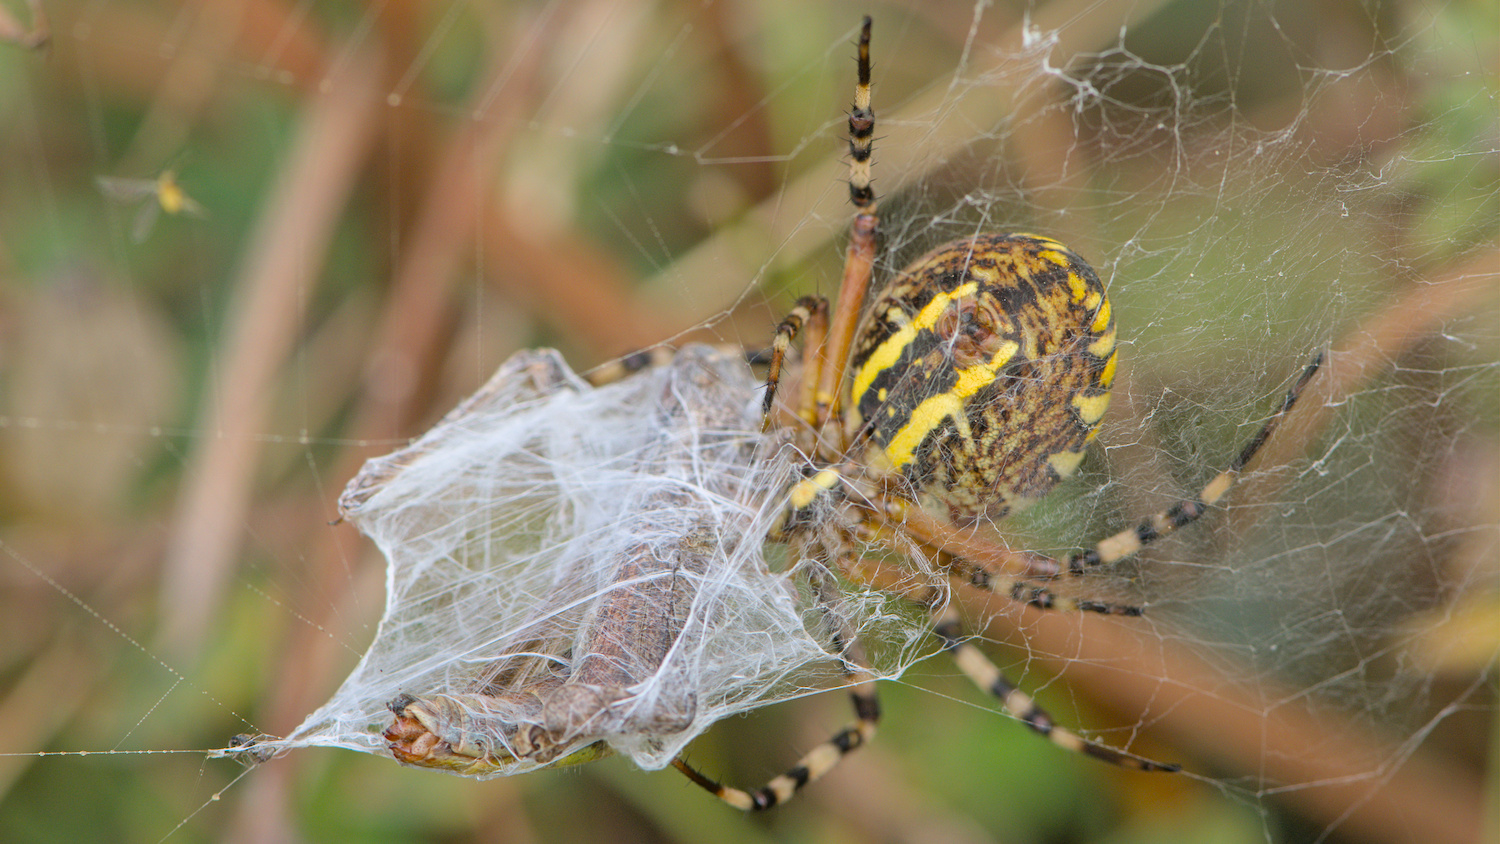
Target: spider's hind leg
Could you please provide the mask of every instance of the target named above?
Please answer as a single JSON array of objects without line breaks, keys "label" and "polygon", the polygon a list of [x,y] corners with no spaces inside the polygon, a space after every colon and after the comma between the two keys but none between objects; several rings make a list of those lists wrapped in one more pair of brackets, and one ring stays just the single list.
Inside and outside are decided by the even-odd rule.
[{"label": "spider's hind leg", "polygon": [[807,753],[790,769],[758,789],[747,791],[724,785],[706,776],[691,766],[680,756],[673,760],[673,766],[696,784],[735,808],[747,811],[765,810],[786,802],[803,787],[827,774],[849,753],[868,743],[873,737],[880,718],[880,708],[873,675],[864,652],[863,646],[837,605],[837,586],[828,575],[815,578],[815,586],[833,632],[834,646],[842,651],[844,674],[851,684],[849,691],[855,714],[855,721]]},{"label": "spider's hind leg", "polygon": [[1055,725],[1051,717],[1029,696],[1012,684],[986,655],[964,637],[959,616],[951,606],[934,612],[934,631],[941,639],[957,665],[973,683],[999,700],[1006,711],[1030,728],[1064,749],[1084,754],[1121,767],[1145,771],[1174,772],[1180,770],[1180,765],[1159,763],[1090,742],[1076,733]]},{"label": "spider's hind leg", "polygon": [[1092,549],[1072,555],[1063,570],[1070,576],[1081,576],[1094,567],[1112,564],[1137,553],[1146,546],[1202,517],[1210,506],[1218,502],[1227,492],[1244,468],[1255,456],[1293,407],[1306,386],[1322,364],[1323,354],[1319,353],[1303,371],[1286,395],[1281,406],[1243,448],[1229,467],[1214,477],[1195,498],[1183,500],[1128,529],[1097,543]]},{"label": "spider's hind leg", "polygon": [[801,788],[828,773],[844,756],[867,743],[873,737],[880,715],[878,699],[874,689],[874,680],[868,677],[850,690],[856,718],[854,722],[806,754],[789,770],[758,789],[747,791],[724,785],[706,776],[691,766],[680,756],[673,760],[672,765],[696,784],[735,808],[747,811],[765,810],[786,802]]},{"label": "spider's hind leg", "polygon": [[1144,614],[1143,608],[1133,605],[1074,598],[1057,594],[1045,586],[1030,580],[997,574],[982,566],[945,555],[945,563],[949,571],[974,588],[1007,597],[1011,600],[1039,609],[1067,612],[1089,612],[1101,614],[1137,617]]}]

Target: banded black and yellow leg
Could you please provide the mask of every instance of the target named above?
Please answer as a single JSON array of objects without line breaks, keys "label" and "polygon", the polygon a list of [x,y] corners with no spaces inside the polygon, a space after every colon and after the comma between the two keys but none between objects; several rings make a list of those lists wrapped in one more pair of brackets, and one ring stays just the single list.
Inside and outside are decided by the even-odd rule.
[{"label": "banded black and yellow leg", "polygon": [[1065,612],[1084,612],[1135,617],[1143,615],[1143,609],[1137,606],[1073,598],[1056,594],[1046,587],[1033,581],[996,574],[985,568],[965,560],[949,558],[944,555],[948,570],[969,585],[983,591],[1005,596],[1014,601],[1043,610],[1053,610]]},{"label": "banded black and yellow leg", "polygon": [[594,387],[606,386],[646,369],[670,364],[676,353],[676,349],[666,346],[659,346],[648,349],[638,350],[602,365],[585,373],[586,380]]},{"label": "banded black and yellow leg", "polygon": [[973,683],[999,700],[1005,711],[1061,748],[1093,757],[1117,766],[1146,771],[1174,772],[1180,770],[1180,765],[1159,763],[1087,741],[1076,733],[1055,725],[1052,719],[1034,700],[1014,686],[986,655],[964,637],[959,616],[951,606],[934,612],[934,631],[942,640],[958,666]]},{"label": "banded black and yellow leg", "polygon": [[874,214],[876,198],[871,185],[871,163],[875,122],[875,115],[872,107],[870,45],[872,22],[870,16],[864,16],[858,46],[857,70],[858,76],[854,99],[848,118],[848,141],[851,164],[849,180],[850,202],[863,213]]},{"label": "banded black and yellow leg", "polygon": [[823,447],[844,436],[838,404],[861,313],[872,279],[877,243],[878,218],[877,199],[871,180],[875,115],[872,105],[870,48],[872,22],[870,16],[864,16],[858,43],[858,79],[848,120],[849,174],[849,198],[856,211],[850,230],[836,308],[830,317],[827,346],[828,352],[818,365],[813,413],[814,428]]},{"label": "banded black and yellow leg", "polygon": [[[989,549],[987,556],[1003,555],[998,562],[1009,564],[1015,561],[1026,566],[1026,576],[1012,576],[1000,573],[994,568],[914,537],[907,537],[916,541],[922,553],[930,554],[951,577],[980,590],[1004,596],[1010,599],[1039,609],[1069,612],[1088,612],[1136,617],[1144,614],[1142,607],[1061,596],[1035,581],[1036,577],[1050,578],[1059,565],[1052,558],[1028,552],[1012,552],[1007,549]],[[876,514],[892,512],[892,507],[883,506],[867,512],[869,516],[850,528],[852,536],[866,545],[879,545],[903,555],[912,555],[911,545],[897,541],[891,527]],[[882,583],[876,588],[902,592],[915,603],[928,603],[936,593],[932,587],[922,587],[925,597],[917,595],[906,583]],[[843,566],[846,576],[868,585],[876,585],[858,562]],[[819,476],[815,475],[800,484],[817,489]]]},{"label": "banded black and yellow leg", "polygon": [[[835,646],[842,650],[845,676],[851,680],[850,694],[856,720],[807,753],[790,769],[758,789],[748,791],[726,786],[706,776],[686,763],[680,756],[673,760],[674,767],[695,783],[735,808],[747,811],[765,810],[786,802],[802,788],[827,774],[848,754],[869,742],[874,736],[880,717],[880,709],[874,680],[861,644],[833,603],[825,601],[824,605],[835,626]],[[827,578],[817,584],[821,599],[828,597],[827,591],[838,588]]]},{"label": "banded black and yellow leg", "polygon": [[874,690],[874,680],[865,680],[850,690],[856,715],[855,722],[809,752],[785,773],[775,778],[760,788],[748,791],[724,785],[706,776],[686,763],[680,756],[673,760],[673,766],[695,783],[733,807],[747,811],[765,810],[784,803],[803,787],[817,780],[834,768],[847,754],[869,742],[873,737],[880,716],[878,699]]},{"label": "banded black and yellow leg", "polygon": [[[809,339],[804,345],[805,350],[804,358],[808,363],[820,359],[822,342],[826,334],[828,314],[828,300],[818,296],[804,296],[778,325],[773,340],[766,387],[763,403],[763,429],[770,427],[770,417],[786,356],[796,336],[806,328]],[[817,380],[810,363],[803,371],[804,393],[812,389],[806,385]],[[798,406],[798,414],[804,418],[810,416],[810,409],[802,406],[805,402]]]},{"label": "banded black and yellow leg", "polygon": [[[669,346],[659,346],[640,350],[601,365],[583,374],[589,384],[595,387],[605,386],[647,369],[668,365],[674,360],[678,350]],[[742,356],[747,364],[753,366],[768,365],[772,358],[771,352],[764,349],[749,349],[731,344],[714,344],[714,348],[727,355]]]},{"label": "banded black and yellow leg", "polygon": [[1092,549],[1072,555],[1063,570],[1072,576],[1082,575],[1092,568],[1113,563],[1137,553],[1146,546],[1197,520],[1205,514],[1208,508],[1222,499],[1239,475],[1277,428],[1281,421],[1293,407],[1304,389],[1322,363],[1323,356],[1320,352],[1305,369],[1287,393],[1280,408],[1242,449],[1230,466],[1210,481],[1194,499],[1185,499],[1129,529],[1101,541]]},{"label": "banded black and yellow leg", "polygon": [[1032,579],[1050,580],[1057,576],[1062,564],[1051,557],[1039,553],[1012,549],[933,517],[911,502],[900,497],[887,494],[874,495],[866,494],[866,500],[871,502],[870,509],[884,528],[880,533],[882,544],[899,552],[902,548],[887,538],[897,532],[916,542],[932,553],[941,553],[993,569],[1019,572]]}]

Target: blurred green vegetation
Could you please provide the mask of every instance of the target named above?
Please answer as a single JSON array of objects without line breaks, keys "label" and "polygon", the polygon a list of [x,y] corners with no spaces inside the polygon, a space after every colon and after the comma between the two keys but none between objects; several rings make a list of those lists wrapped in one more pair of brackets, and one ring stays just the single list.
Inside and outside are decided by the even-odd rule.
[{"label": "blurred green vegetation", "polygon": [[[52,39],[43,50],[0,41],[0,685],[0,839],[7,841],[980,841],[1033,842],[1460,841],[1475,819],[1403,830],[1368,819],[1404,771],[1468,807],[1500,790],[1493,757],[1496,635],[1500,358],[1495,281],[1500,203],[1494,3],[1160,3],[925,4],[586,2],[574,4],[41,2]],[[1041,227],[1080,245],[1110,282],[1130,369],[1100,449],[1073,483],[1012,526],[1019,541],[1051,550],[1085,543],[1163,504],[1140,490],[1192,489],[1220,466],[1314,349],[1332,344],[1371,369],[1333,368],[1335,417],[1307,439],[1339,443],[1231,529],[1173,541],[1162,556],[1206,563],[1197,582],[1130,568],[1108,588],[1145,589],[1175,621],[1139,628],[1231,672],[1239,656],[1370,748],[1345,790],[1310,770],[1220,749],[1183,709],[1151,712],[1056,667],[1068,654],[1028,651],[1028,615],[1001,613],[990,652],[1066,725],[1194,772],[1178,777],[1132,775],[1062,753],[1000,714],[943,659],[926,660],[881,693],[887,716],[876,742],[782,810],[745,819],[670,772],[642,773],[620,759],[479,784],[344,750],[306,749],[251,770],[203,755],[241,731],[288,732],[337,685],[371,636],[381,608],[381,562],[347,525],[331,528],[337,494],[361,461],[420,433],[518,347],[557,345],[581,368],[670,337],[759,345],[797,294],[833,291],[844,223],[838,140],[852,76],[850,37],[862,11],[876,17],[877,179],[891,264],[977,225]],[[832,692],[722,723],[690,748],[691,761],[735,784],[761,783],[847,719],[845,696]],[[1319,524],[1353,532],[1411,522],[1419,539],[1370,540],[1370,560],[1330,559],[1363,652],[1334,652],[1291,628],[1326,585],[1254,563],[1316,548]],[[140,244],[131,239],[137,210],[101,194],[99,176],[152,180],[168,169],[208,216],[162,214]],[[1022,74],[1050,35],[1075,87]],[[1281,700],[1245,713],[1275,748]],[[26,31],[37,6],[0,0],[4,18]],[[997,102],[987,123],[965,123],[974,101]],[[1490,798],[1487,840],[1500,840],[1500,810]],[[1359,340],[1399,337],[1360,358]]]}]

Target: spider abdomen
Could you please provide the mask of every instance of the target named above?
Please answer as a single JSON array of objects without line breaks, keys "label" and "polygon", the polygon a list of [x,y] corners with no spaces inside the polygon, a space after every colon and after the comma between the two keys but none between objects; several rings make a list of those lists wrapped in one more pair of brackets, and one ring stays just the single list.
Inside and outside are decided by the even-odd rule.
[{"label": "spider abdomen", "polygon": [[948,243],[920,258],[890,281],[873,300],[858,333],[852,358],[849,404],[854,429],[868,436],[866,460],[871,466],[904,476],[914,494],[946,507],[954,519],[998,518],[1039,498],[1075,470],[1107,407],[1116,364],[1115,331],[1110,304],[1095,271],[1079,256],[1052,239],[1024,234],[985,234]]}]

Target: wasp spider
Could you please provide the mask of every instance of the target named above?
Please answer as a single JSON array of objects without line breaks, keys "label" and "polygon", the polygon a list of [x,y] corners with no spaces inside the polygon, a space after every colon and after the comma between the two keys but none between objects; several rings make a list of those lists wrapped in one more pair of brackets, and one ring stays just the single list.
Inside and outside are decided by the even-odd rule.
[{"label": "wasp spider", "polygon": [[[795,405],[793,445],[807,460],[803,479],[792,488],[778,539],[788,543],[794,556],[859,579],[853,567],[861,543],[924,549],[957,581],[1037,607],[1135,616],[1140,608],[1062,597],[1043,585],[1048,579],[1077,576],[1134,554],[1144,546],[1198,519],[1222,497],[1292,405],[1320,364],[1308,365],[1277,411],[1231,463],[1198,494],[1064,561],[965,544],[963,527],[999,518],[1041,497],[1077,468],[1107,408],[1118,359],[1112,307],[1097,274],[1082,258],[1051,238],[1028,234],[981,234],[945,244],[919,259],[884,285],[864,308],[876,251],[878,219],[870,172],[875,117],[871,105],[869,45],[871,20],[865,17],[858,45],[858,82],[849,118],[850,200],[856,209],[835,311],[823,297],[802,298],[775,331],[764,409],[770,425],[783,364],[797,335],[803,338],[801,386]],[[856,721],[806,755],[787,772],[752,792],[721,785],[678,758],[673,765],[698,784],[738,809],[763,810],[785,801],[872,737],[880,715],[872,674],[851,631],[831,612],[850,687]],[[934,630],[966,676],[998,699],[1006,711],[1057,745],[1144,772],[1179,769],[1090,743],[1055,723],[963,635],[956,612],[935,596],[931,599]],[[814,583],[819,594],[832,601],[832,584]]]}]

